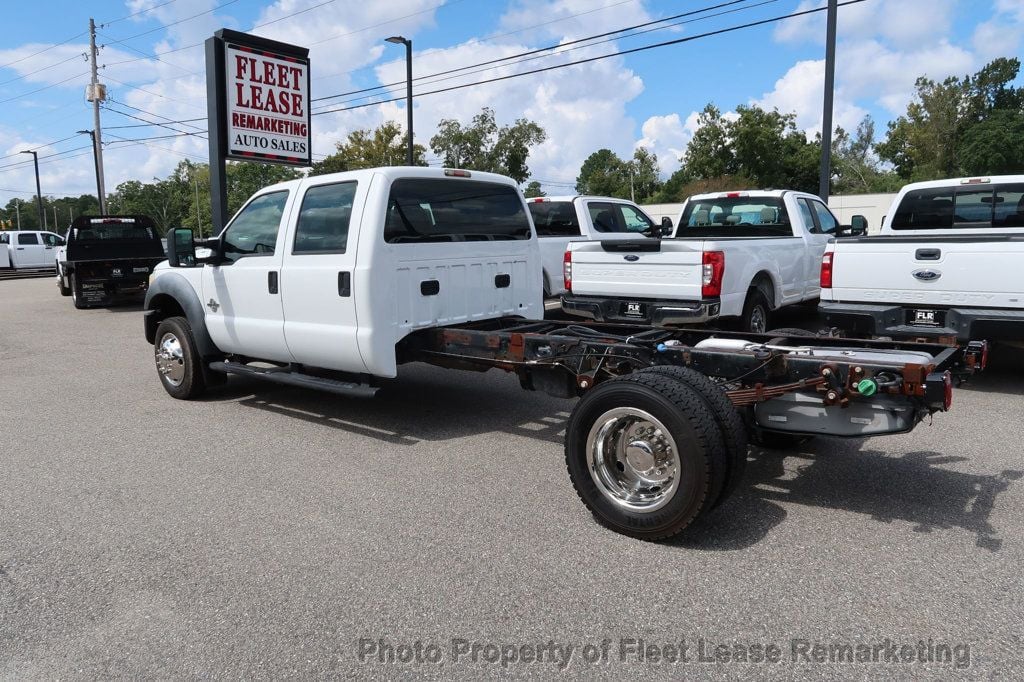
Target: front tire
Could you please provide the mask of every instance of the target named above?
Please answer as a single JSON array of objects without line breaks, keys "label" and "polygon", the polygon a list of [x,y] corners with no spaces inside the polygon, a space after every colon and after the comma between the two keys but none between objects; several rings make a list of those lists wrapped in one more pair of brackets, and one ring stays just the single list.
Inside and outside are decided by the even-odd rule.
[{"label": "front tire", "polygon": [[662,540],[678,534],[714,505],[724,485],[727,467],[726,447],[712,411],[697,392],[674,377],[642,372],[606,382],[587,392],[575,407],[566,427],[565,452],[568,473],[578,495],[599,522],[619,533],[645,540]]},{"label": "front tire", "polygon": [[161,321],[156,330],[154,345],[154,357],[161,383],[168,394],[177,399],[186,400],[198,397],[206,391],[206,382],[202,367],[202,360],[197,350],[192,331],[187,319],[183,317],[171,317]]}]

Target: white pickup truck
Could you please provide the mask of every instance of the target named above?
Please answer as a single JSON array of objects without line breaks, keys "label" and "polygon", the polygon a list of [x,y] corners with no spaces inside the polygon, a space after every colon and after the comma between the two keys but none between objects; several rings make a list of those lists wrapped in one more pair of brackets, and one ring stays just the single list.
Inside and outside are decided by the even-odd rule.
[{"label": "white pickup truck", "polygon": [[0,268],[8,268],[16,270],[49,269],[56,267],[56,254],[58,247],[64,244],[64,239],[58,234],[46,231],[6,231],[0,233]]},{"label": "white pickup truck", "polygon": [[[564,283],[568,292],[561,297],[562,309],[567,313],[600,321],[644,322],[659,325],[705,324],[720,318],[737,319],[741,330],[759,333],[769,330],[771,311],[789,305],[819,298],[819,267],[828,241],[840,230],[839,222],[818,196],[788,190],[761,190],[696,195],[685,201],[672,238],[625,241],[603,240],[570,244],[564,256]],[[863,232],[867,224],[857,215],[850,231]]]},{"label": "white pickup truck", "polygon": [[1014,341],[1024,341],[1024,174],[981,178],[964,178],[909,184],[900,191],[883,223],[879,236],[836,239],[824,254],[821,271],[822,292],[820,310],[826,321],[850,334],[896,338],[926,338],[962,343],[980,339]]},{"label": "white pickup truck", "polygon": [[582,325],[543,320],[539,246],[524,199],[511,179],[492,174],[451,169],[396,167],[310,177],[268,187],[253,195],[217,238],[204,242],[211,255],[199,258],[191,231],[179,228],[168,233],[167,260],[156,267],[146,296],[144,326],[162,388],[175,399],[191,399],[233,374],[274,383],[319,389],[350,398],[373,396],[380,378],[395,377],[402,363],[423,362],[454,369],[515,371],[523,387],[578,401],[566,426],[565,458],[573,486],[597,519],[617,531],[639,538],[662,539],[676,534],[728,496],[744,474],[748,434],[859,436],[910,431],[929,414],[949,408],[957,350],[941,345],[913,344],[740,335],[623,325]]},{"label": "white pickup truck", "polygon": [[580,241],[599,240],[634,239],[643,235],[654,236],[655,222],[637,205],[628,201],[611,197],[589,196],[554,196],[527,199],[528,205],[539,241],[543,267],[544,297],[558,296],[564,292],[562,271],[564,254],[569,243]]}]

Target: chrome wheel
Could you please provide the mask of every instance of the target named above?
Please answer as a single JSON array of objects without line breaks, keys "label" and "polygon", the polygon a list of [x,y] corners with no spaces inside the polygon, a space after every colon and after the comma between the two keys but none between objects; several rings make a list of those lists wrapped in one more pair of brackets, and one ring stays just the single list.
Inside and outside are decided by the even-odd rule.
[{"label": "chrome wheel", "polygon": [[759,305],[755,305],[750,314],[749,331],[755,333],[763,333],[766,331],[767,323],[767,316],[763,307]]},{"label": "chrome wheel", "polygon": [[636,408],[620,407],[607,411],[596,420],[590,430],[587,441],[590,474],[599,491],[614,504],[635,512],[653,512],[669,502],[678,488],[681,467],[676,443],[666,427],[650,413]]},{"label": "chrome wheel", "polygon": [[155,348],[155,360],[158,371],[164,381],[173,386],[180,386],[185,376],[185,364],[184,353],[180,341],[174,333],[166,332],[160,339]]}]

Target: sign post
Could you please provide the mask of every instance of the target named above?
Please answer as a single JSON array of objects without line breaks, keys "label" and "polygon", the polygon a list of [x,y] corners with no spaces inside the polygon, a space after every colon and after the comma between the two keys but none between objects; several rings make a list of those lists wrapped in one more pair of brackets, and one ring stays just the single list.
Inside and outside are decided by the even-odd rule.
[{"label": "sign post", "polygon": [[220,234],[228,220],[226,159],[301,166],[311,166],[311,141],[308,49],[222,28],[206,41],[207,90],[213,235]]}]

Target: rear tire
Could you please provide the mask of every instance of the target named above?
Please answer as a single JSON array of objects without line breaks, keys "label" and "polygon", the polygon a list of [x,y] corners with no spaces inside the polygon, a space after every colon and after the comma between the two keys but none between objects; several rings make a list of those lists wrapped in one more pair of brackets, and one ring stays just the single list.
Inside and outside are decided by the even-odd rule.
[{"label": "rear tire", "polygon": [[161,383],[168,394],[177,399],[188,400],[202,395],[206,389],[206,383],[202,365],[202,360],[197,350],[192,331],[187,319],[183,317],[171,317],[165,319],[158,325],[154,339],[154,356]]},{"label": "rear tire", "polygon": [[698,393],[713,413],[716,422],[721,432],[728,454],[725,482],[719,496],[712,503],[712,508],[717,507],[729,497],[742,480],[745,473],[749,444],[747,428],[740,413],[729,399],[724,390],[707,376],[691,368],[672,365],[659,365],[642,369],[639,373],[654,374],[672,377],[682,382]]},{"label": "rear tire", "polygon": [[721,491],[728,468],[726,448],[713,411],[696,391],[674,377],[642,372],[603,383],[586,393],[574,409],[566,427],[565,454],[569,477],[580,498],[600,523],[617,532],[644,540],[662,540],[678,534],[711,508]]},{"label": "rear tire", "polygon": [[766,332],[770,323],[771,310],[767,298],[759,288],[752,288],[748,293],[740,320],[740,331],[761,334]]},{"label": "rear tire", "polygon": [[65,276],[58,264],[57,266],[57,283],[60,295],[66,297],[71,295],[72,291],[70,287],[65,284]]},{"label": "rear tire", "polygon": [[90,306],[82,299],[78,286],[78,283],[75,275],[72,273],[69,279],[69,286],[73,304],[76,309],[86,309]]}]

